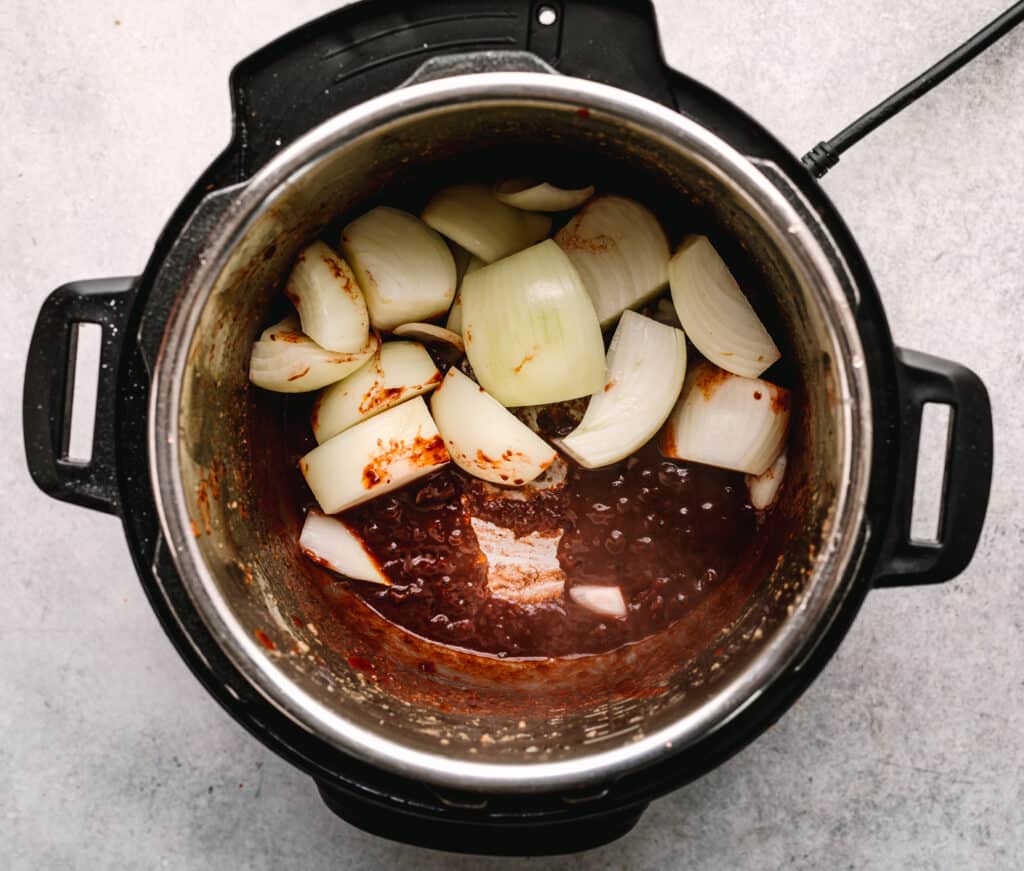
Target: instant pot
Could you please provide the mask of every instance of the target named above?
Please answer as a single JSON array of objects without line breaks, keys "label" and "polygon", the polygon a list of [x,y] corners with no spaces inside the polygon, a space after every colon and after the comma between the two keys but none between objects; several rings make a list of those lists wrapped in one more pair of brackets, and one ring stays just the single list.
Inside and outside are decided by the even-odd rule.
[{"label": "instant pot", "polygon": [[[636,0],[448,0],[420,3],[374,0],[344,8],[294,31],[238,64],[231,77],[234,136],[172,215],[142,276],[69,283],[47,298],[38,319],[27,362],[24,429],[29,468],[39,487],[56,498],[120,516],[143,588],[176,650],[213,697],[262,743],[311,776],[329,808],[360,828],[408,843],[464,852],[530,854],[577,851],[616,839],[635,825],[647,803],[722,763],[780,718],[831,657],[871,588],[948,581],[968,564],[982,529],[991,478],[992,426],[987,393],[977,376],[956,363],[894,347],[875,285],[853,238],[810,171],[759,125],[727,101],[664,63],[652,6]],[[612,653],[558,660],[502,660],[453,650],[397,630],[351,595],[351,619],[341,620],[322,603],[296,544],[301,514],[276,406],[254,402],[247,378],[248,353],[297,251],[326,228],[389,196],[408,196],[461,172],[506,175],[513,160],[540,172],[572,166],[665,202],[686,201],[730,246],[730,257],[773,295],[800,386],[784,497],[761,529],[742,583],[715,596],[670,630]],[[912,541],[910,523],[922,409],[929,402],[952,408],[937,541]],[[82,463],[66,456],[77,324],[102,326],[101,368],[91,460]]]}]

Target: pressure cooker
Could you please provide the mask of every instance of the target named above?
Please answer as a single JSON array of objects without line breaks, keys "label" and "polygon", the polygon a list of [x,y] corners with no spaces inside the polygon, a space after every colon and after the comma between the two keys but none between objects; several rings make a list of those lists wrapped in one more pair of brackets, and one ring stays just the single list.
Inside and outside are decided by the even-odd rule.
[{"label": "pressure cooker", "polygon": [[[73,282],[53,292],[40,311],[27,362],[24,431],[29,469],[40,487],[55,498],[119,516],[145,593],[169,638],[199,681],[239,724],[313,779],[329,808],[358,827],[398,840],[454,851],[512,854],[570,852],[614,840],[632,828],[649,802],[719,766],[776,721],[824,668],[872,588],[943,583],[968,565],[982,529],[991,478],[993,424],[985,388],[975,374],[954,362],[894,347],[873,279],[848,228],[810,171],[754,119],[664,61],[651,5],[637,0],[433,0],[421,3],[374,0],[345,7],[283,37],[240,63],[230,76],[234,136],[174,211],[141,276]],[[254,418],[246,372],[249,351],[295,254],[325,227],[378,195],[469,166],[497,171],[515,153],[629,176],[661,196],[686,198],[721,236],[733,239],[777,304],[804,386],[786,497],[764,528],[742,597],[711,598],[696,620],[712,634],[677,627],[607,654],[539,661],[477,657],[400,632],[365,610],[347,622],[322,606],[296,544],[300,515],[293,494],[275,483],[272,447],[280,419]],[[910,526],[922,410],[928,402],[952,408],[937,540],[915,541]],[[84,463],[66,455],[76,333],[79,324],[99,324],[103,335],[92,456]]]}]

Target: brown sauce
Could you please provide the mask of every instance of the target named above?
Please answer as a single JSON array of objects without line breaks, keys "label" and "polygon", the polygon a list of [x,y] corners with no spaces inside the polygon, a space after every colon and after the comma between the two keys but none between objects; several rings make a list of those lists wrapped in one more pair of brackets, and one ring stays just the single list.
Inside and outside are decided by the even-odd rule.
[{"label": "brown sauce", "polygon": [[[604,652],[659,632],[699,605],[713,589],[725,583],[755,536],[756,519],[741,474],[662,458],[654,440],[633,456],[608,468],[588,471],[568,461],[563,482],[548,489],[503,490],[474,479],[453,464],[406,487],[344,513],[347,522],[357,528],[393,585],[387,588],[322,574],[327,602],[336,601],[339,586],[353,591],[386,619],[418,635],[445,644],[504,657],[545,657]],[[604,617],[574,602],[570,590],[577,585],[619,585],[627,605],[625,618]],[[513,552],[507,566],[499,565],[492,546],[489,560],[476,531],[497,527]],[[546,436],[564,434],[573,424],[554,413],[541,412],[537,428]],[[540,559],[528,572],[516,572],[516,548],[536,546]]]}]

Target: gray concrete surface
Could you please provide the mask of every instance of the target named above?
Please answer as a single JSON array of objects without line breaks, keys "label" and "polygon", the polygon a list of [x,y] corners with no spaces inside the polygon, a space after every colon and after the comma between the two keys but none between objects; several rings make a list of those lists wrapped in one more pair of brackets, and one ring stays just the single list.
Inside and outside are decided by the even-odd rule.
[{"label": "gray concrete surface", "polygon": [[[898,342],[955,358],[977,369],[991,388],[997,426],[997,468],[990,515],[979,554],[964,576],[942,588],[875,592],[837,657],[803,699],[762,740],[699,783],[654,804],[632,836],[586,855],[533,863],[452,858],[397,845],[354,831],[324,810],[309,781],[251,740],[205,695],[172,651],[144,600],[115,520],[55,503],[34,490],[23,465],[19,411],[23,362],[34,317],[46,293],[66,280],[137,272],[180,194],[227,139],[227,72],[236,59],[293,26],[333,7],[331,0],[29,2],[7,0],[0,9],[0,296],[3,302],[0,380],[0,579],[0,866],[14,869],[167,868],[659,868],[1010,869],[1024,867],[1024,651],[1021,596],[1024,553],[1024,420],[1021,385],[1024,374],[1024,32],[1018,33],[850,153],[824,183],[852,226],[878,279]],[[759,117],[798,152],[841,126],[993,16],[1008,0],[959,3],[820,0],[664,0],[659,5],[667,54],[676,65],[714,85]]]}]

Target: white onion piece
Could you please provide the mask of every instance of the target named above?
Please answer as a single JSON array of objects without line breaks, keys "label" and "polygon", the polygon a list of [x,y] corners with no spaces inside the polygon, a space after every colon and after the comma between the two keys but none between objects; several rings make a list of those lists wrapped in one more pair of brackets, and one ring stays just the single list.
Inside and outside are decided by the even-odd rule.
[{"label": "white onion piece", "polygon": [[570,260],[553,241],[548,240],[468,275],[463,286],[463,336],[469,361],[480,384],[505,406],[535,405],[562,401],[595,393],[604,386],[605,367],[603,337],[591,300]]},{"label": "white onion piece", "polygon": [[334,514],[394,490],[449,463],[447,451],[422,397],[417,397],[359,423],[328,440],[304,456],[298,463],[306,481],[323,511],[328,514]]},{"label": "white onion piece", "polygon": [[290,315],[277,324],[265,330],[254,344],[250,360],[249,379],[256,386],[276,392],[297,393],[313,391],[340,380],[361,367],[376,352],[380,341],[375,334],[368,335],[364,347],[356,353],[344,353],[326,350],[301,332],[298,318]]},{"label": "white onion piece", "polygon": [[319,445],[360,421],[374,416],[409,399],[434,389],[441,382],[441,374],[423,346],[414,342],[389,342],[382,345],[376,354],[358,370],[325,390],[318,398],[312,414],[312,429]]},{"label": "white onion piece", "polygon": [[602,616],[618,618],[623,618],[627,615],[626,603],[620,588],[616,586],[581,585],[568,587],[569,596],[575,603],[592,612]]},{"label": "white onion piece", "polygon": [[756,510],[765,510],[775,502],[785,473],[787,462],[787,456],[784,450],[770,467],[760,476],[747,475],[745,480],[747,485],[750,503]]},{"label": "white onion piece", "polygon": [[474,259],[470,252],[453,242],[449,242],[449,246],[452,254],[456,272],[456,285],[460,284],[470,263]]},{"label": "white onion piece", "polygon": [[460,287],[456,294],[446,322],[447,329],[459,334],[461,334],[462,328],[462,307],[461,284],[465,276],[471,274],[487,264],[478,257],[471,256],[460,281]]},{"label": "white onion piece", "polygon": [[367,304],[371,324],[379,330],[390,330],[403,323],[429,320],[442,316],[450,307],[456,287],[456,266],[451,252],[441,236],[414,216],[401,210],[379,206],[347,225],[342,233],[341,250],[356,274]]},{"label": "white onion piece", "polygon": [[461,356],[465,351],[463,339],[458,333],[446,328],[427,323],[409,323],[398,326],[393,330],[393,334],[400,337],[418,340],[427,344],[444,344],[448,346]]},{"label": "white onion piece", "polygon": [[587,468],[596,468],[612,464],[632,454],[650,440],[662,426],[679,397],[686,371],[686,344],[683,332],[628,310],[622,316],[611,342],[607,358],[606,385],[592,396],[579,427],[554,443],[579,464]]},{"label": "white onion piece", "polygon": [[490,263],[526,248],[547,236],[551,228],[551,218],[545,215],[523,211],[500,202],[485,184],[460,184],[441,190],[431,198],[421,215],[423,221],[428,225],[484,261]]},{"label": "white onion piece", "polygon": [[348,264],[323,242],[317,240],[300,253],[290,274],[286,286],[286,294],[298,312],[303,332],[325,349],[348,353],[360,351],[366,344],[369,331],[369,318],[364,298],[356,278]]},{"label": "white onion piece", "polygon": [[664,456],[740,471],[752,475],[761,475],[770,467],[784,447],[789,418],[790,397],[787,390],[760,379],[752,379],[731,374],[705,361],[691,369],[679,400],[671,414],[662,435],[661,450]]},{"label": "white onion piece", "polygon": [[577,269],[592,299],[602,328],[609,327],[624,310],[639,306],[656,296],[667,283],[670,251],[664,231],[652,212],[636,201],[622,197],[605,195],[590,200],[574,218],[556,234],[555,241],[568,255]]},{"label": "white onion piece", "polygon": [[310,511],[306,517],[299,540],[299,544],[304,554],[314,562],[349,578],[390,586],[391,582],[383,572],[378,562],[368,550],[363,540],[340,518],[328,517],[316,511]]},{"label": "white onion piece", "polygon": [[431,399],[431,410],[452,461],[469,474],[489,482],[513,486],[521,486],[535,479],[554,462],[557,454],[549,445],[478,385],[456,368],[451,368]]},{"label": "white onion piece", "polygon": [[781,357],[779,350],[726,265],[705,236],[691,236],[685,240],[670,261],[669,272],[673,303],[687,335],[704,357],[721,368],[738,375],[756,378]]},{"label": "white onion piece", "polygon": [[593,185],[577,189],[564,189],[545,182],[541,183],[528,179],[511,179],[495,185],[494,194],[499,200],[516,208],[544,212],[558,212],[576,208],[595,194]]}]

